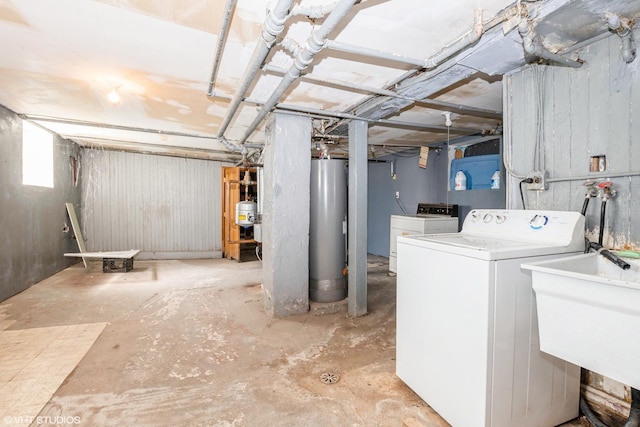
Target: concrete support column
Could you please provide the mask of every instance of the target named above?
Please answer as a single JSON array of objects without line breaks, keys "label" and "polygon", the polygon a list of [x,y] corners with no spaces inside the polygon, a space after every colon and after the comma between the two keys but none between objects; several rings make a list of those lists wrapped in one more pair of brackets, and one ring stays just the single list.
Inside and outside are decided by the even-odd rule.
[{"label": "concrete support column", "polygon": [[275,318],[304,313],[309,310],[309,229],[310,207],[311,122],[308,118],[278,113],[272,113],[267,122],[265,147],[263,155],[264,174],[263,221],[263,284],[265,295],[264,303],[266,311]]},{"label": "concrete support column", "polygon": [[353,316],[361,316],[367,313],[367,211],[368,147],[367,134],[368,126],[366,122],[354,120],[349,123],[349,177],[348,200],[348,243],[349,249],[348,258],[349,262],[348,269],[348,313]]}]

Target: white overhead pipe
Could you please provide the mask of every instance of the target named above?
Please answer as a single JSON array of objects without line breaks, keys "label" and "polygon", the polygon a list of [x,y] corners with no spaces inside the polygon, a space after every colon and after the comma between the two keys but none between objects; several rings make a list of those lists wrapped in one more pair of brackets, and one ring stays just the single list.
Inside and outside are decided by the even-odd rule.
[{"label": "white overhead pipe", "polygon": [[[275,108],[283,112],[300,115],[312,116],[315,118],[335,118],[344,119],[363,120],[375,125],[379,125],[385,127],[390,127],[414,129],[436,132],[446,132],[447,128],[443,126],[433,125],[426,125],[422,123],[413,122],[397,121],[382,119],[375,119],[363,118],[353,114],[323,109],[317,109],[290,104],[278,103]],[[471,134],[479,132],[482,129],[476,129],[456,127],[450,129],[452,133]],[[254,99],[247,98],[242,101],[259,106],[265,103]],[[264,144],[252,143],[242,144],[249,148],[263,148]],[[230,100],[232,96],[217,94],[214,97]]]},{"label": "white overhead pipe", "polygon": [[360,0],[341,0],[335,7],[322,24],[322,25],[312,32],[308,38],[303,49],[299,51],[298,55],[294,58],[294,63],[289,70],[249,127],[239,142],[242,143],[252,134],[265,117],[273,108],[286,91],[308,66],[312,63],[314,56],[324,48],[328,37],[346,15],[354,4]]},{"label": "white overhead pipe", "polygon": [[483,26],[482,9],[477,9],[474,13],[474,25],[472,30],[451,44],[445,47],[436,54],[426,59],[413,58],[393,53],[385,52],[360,46],[356,46],[331,40],[327,41],[327,48],[348,53],[397,62],[417,66],[428,70],[435,68],[447,59],[478,41],[483,32]]},{"label": "white overhead pipe", "polygon": [[127,126],[87,121],[46,116],[32,115],[18,114],[19,117],[24,120],[45,122],[83,126],[94,128],[120,130],[127,131],[163,135],[205,139],[216,139],[216,137],[212,135],[206,135],[156,129]]},{"label": "white overhead pipe", "polygon": [[[406,100],[427,106],[433,108],[443,108],[464,115],[494,119],[502,119],[502,112],[463,105],[461,104],[456,104],[425,98],[420,99],[403,95],[391,90],[383,89],[331,79],[317,77],[310,75],[305,75],[300,78],[318,84],[337,87],[343,89],[373,94]],[[266,72],[271,72],[279,74],[287,74],[287,69],[267,64],[262,68]]]},{"label": "white overhead pipe", "polygon": [[[284,30],[284,26],[293,2],[293,0],[279,0],[275,6],[267,15],[261,35],[261,38],[255,48],[250,61],[242,77],[240,85],[236,91],[219,129],[216,137],[231,151],[241,152],[245,153],[247,148],[229,142],[225,139],[224,134],[230,124],[247,92],[259,70],[274,44],[279,34]],[[243,138],[241,142],[245,142],[247,138]]]},{"label": "white overhead pipe", "polygon": [[322,18],[333,10],[337,6],[337,1],[332,4],[313,6],[308,6],[304,7],[297,3],[293,8],[291,12],[291,16],[298,15],[302,15],[314,19]]},{"label": "white overhead pipe", "polygon": [[372,58],[376,58],[421,67],[425,67],[425,59],[413,58],[393,53],[381,51],[365,47],[353,45],[332,40],[328,40],[326,44],[327,49],[353,54],[360,55]]},{"label": "white overhead pipe", "polygon": [[225,8],[219,36],[216,48],[216,52],[213,63],[211,75],[207,92],[209,96],[213,96],[213,86],[214,86],[224,48],[228,35],[230,23],[237,1],[238,0],[228,0]]},{"label": "white overhead pipe", "polygon": [[371,124],[378,125],[384,127],[390,127],[406,129],[411,129],[445,133],[449,130],[452,133],[456,133],[468,135],[475,134],[482,131],[482,129],[476,129],[456,127],[449,128],[445,126],[435,125],[428,125],[423,123],[400,121],[385,119],[377,119],[367,118],[352,114],[321,109],[316,109],[308,107],[296,106],[285,104],[278,104],[276,108],[282,112],[290,112],[293,114],[298,114],[311,115],[320,118],[332,117],[336,118],[352,120],[361,120]]},{"label": "white overhead pipe", "polygon": [[630,63],[634,60],[636,55],[635,42],[634,42],[632,29],[633,25],[633,21],[627,20],[629,19],[619,17],[618,15],[608,13],[604,15],[606,16],[608,25],[611,30],[616,32],[622,41],[622,55],[623,59],[626,63]]},{"label": "white overhead pipe", "polygon": [[572,60],[561,55],[553,53],[546,49],[535,33],[530,22],[523,18],[518,26],[518,30],[522,38],[523,42],[524,51],[528,54],[541,58],[566,66],[574,68],[579,68],[583,65],[582,62]]}]

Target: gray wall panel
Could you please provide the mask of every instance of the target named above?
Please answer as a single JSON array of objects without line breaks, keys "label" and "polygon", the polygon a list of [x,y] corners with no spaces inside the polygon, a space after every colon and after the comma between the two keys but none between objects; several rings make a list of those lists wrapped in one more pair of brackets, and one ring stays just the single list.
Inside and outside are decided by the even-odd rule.
[{"label": "gray wall panel", "polygon": [[78,203],[80,199],[79,187],[74,187],[70,165],[70,157],[78,155],[78,146],[54,135],[54,188],[26,186],[22,185],[22,120],[14,113],[0,106],[0,228],[2,232],[0,243],[0,301],[7,299],[45,278],[77,262],[78,260],[64,257],[63,253],[78,250],[72,233],[63,231],[64,223],[70,226],[65,207],[65,202]]},{"label": "gray wall panel", "polygon": [[[619,36],[612,35],[580,50],[580,57],[586,62],[579,70],[557,66],[547,67],[545,83],[544,114],[544,145],[546,152],[546,165],[552,180],[548,191],[526,193],[528,208],[578,211],[582,208],[585,190],[583,183],[588,177],[601,181],[610,178],[619,195],[607,203],[604,245],[608,247],[640,249],[640,218],[635,214],[640,208],[640,58],[627,65],[621,58]],[[533,170],[533,158],[536,128],[534,78],[532,67],[527,67],[505,78],[505,130],[505,147],[511,146],[513,170],[523,174]],[[587,235],[594,241],[598,239],[601,199],[591,199],[587,213]],[[590,385],[612,395],[624,395],[623,386],[614,382],[598,380],[598,374],[590,373]],[[601,174],[589,172],[589,156],[607,155],[607,171]],[[510,177],[510,194],[509,207],[520,207],[519,201],[513,196],[521,177]],[[634,36],[637,41],[640,33],[637,29]],[[618,173],[621,177],[610,177]]]},{"label": "gray wall panel", "polygon": [[[403,214],[395,199],[395,192],[399,190],[400,200],[409,214],[416,214],[418,203],[447,203],[447,159],[446,148],[439,153],[430,152],[426,169],[418,167],[419,155],[416,151],[387,156],[380,159],[385,162],[368,162],[368,203],[367,226],[368,230],[367,249],[369,253],[389,257],[390,216],[396,214]],[[396,180],[392,179],[390,162],[395,160]]]},{"label": "gray wall panel", "polygon": [[[556,66],[546,67],[543,140],[546,153],[546,165],[552,180],[568,178],[566,182],[551,182],[548,192],[526,192],[528,208],[580,210],[584,199],[583,181],[589,176],[602,181],[610,174],[635,174],[640,172],[640,77],[640,63],[638,59],[627,65],[620,56],[620,39],[614,35],[591,45],[580,54],[586,63],[580,70]],[[530,66],[508,77],[510,90],[505,93],[506,110],[509,114],[506,137],[512,146],[512,164],[515,171],[525,173],[533,170],[533,160],[536,124],[535,115],[535,80]],[[627,246],[640,249],[640,218],[631,214],[638,206],[638,176],[610,177],[619,195],[608,203],[605,230],[605,246],[617,248]],[[589,235],[593,238],[598,236],[600,199],[592,199],[587,214]],[[602,174],[589,172],[589,156],[601,154],[607,155],[607,171]],[[520,180],[512,177],[509,185],[516,186]],[[519,207],[518,200],[510,200],[510,207]]]},{"label": "gray wall panel", "polygon": [[139,258],[167,259],[176,258],[208,258],[221,256],[221,219],[220,210],[221,162],[90,149],[84,149],[82,159],[82,172],[85,176],[82,205],[82,224],[88,251],[142,249]]}]

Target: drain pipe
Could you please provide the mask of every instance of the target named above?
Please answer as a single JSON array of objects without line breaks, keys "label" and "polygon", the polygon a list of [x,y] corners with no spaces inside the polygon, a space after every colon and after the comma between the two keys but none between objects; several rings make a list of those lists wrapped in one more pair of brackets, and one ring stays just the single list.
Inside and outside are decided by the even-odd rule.
[{"label": "drain pipe", "polygon": [[273,108],[291,85],[312,62],[315,55],[321,51],[325,46],[328,37],[346,15],[354,4],[360,0],[341,0],[328,16],[320,27],[313,31],[308,38],[304,46],[298,53],[294,59],[294,63],[283,78],[278,86],[246,131],[244,135],[239,141],[242,145],[255,130],[265,117]]},{"label": "drain pipe", "polygon": [[640,390],[631,387],[631,403],[630,414],[626,423],[624,427],[640,427]]},{"label": "drain pipe", "polygon": [[523,19],[518,26],[518,30],[521,36],[525,53],[557,63],[566,66],[574,68],[579,68],[583,65],[582,62],[572,60],[561,55],[553,53],[548,50],[544,47],[532,28],[531,24],[528,20]]},{"label": "drain pipe", "polygon": [[[231,144],[224,138],[224,134],[240,106],[247,92],[259,70],[274,44],[278,36],[284,29],[284,25],[288,16],[293,0],[279,0],[275,6],[267,15],[261,37],[255,48],[250,61],[243,75],[239,86],[235,93],[219,129],[217,136],[224,145],[232,151],[242,151],[242,148],[238,148]],[[242,142],[246,141],[245,137]]]},{"label": "drain pipe", "polygon": [[634,60],[636,55],[635,42],[634,42],[632,29],[633,25],[633,21],[629,21],[628,19],[619,17],[618,15],[608,13],[604,15],[606,16],[608,25],[611,30],[616,32],[622,41],[622,55],[623,59],[626,63],[630,63]]},{"label": "drain pipe", "polygon": [[228,0],[226,4],[219,37],[218,38],[214,60],[212,67],[212,71],[207,91],[208,96],[214,96],[213,88],[216,79],[224,48],[229,31],[230,23],[237,1],[238,0]]},{"label": "drain pipe", "polygon": [[[640,391],[630,386],[631,392],[631,405],[629,417],[623,427],[640,427]],[[583,397],[581,397],[579,406],[581,411],[589,423],[594,427],[609,427],[609,426],[600,421],[590,408]]]}]

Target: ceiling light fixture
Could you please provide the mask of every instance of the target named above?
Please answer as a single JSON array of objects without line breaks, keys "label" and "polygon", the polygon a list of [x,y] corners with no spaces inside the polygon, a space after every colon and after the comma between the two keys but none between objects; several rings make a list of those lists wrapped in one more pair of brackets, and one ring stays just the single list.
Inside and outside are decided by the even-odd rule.
[{"label": "ceiling light fixture", "polygon": [[119,88],[115,87],[108,93],[107,97],[109,101],[113,104],[118,104],[121,100],[121,98],[118,92],[118,89]]}]

